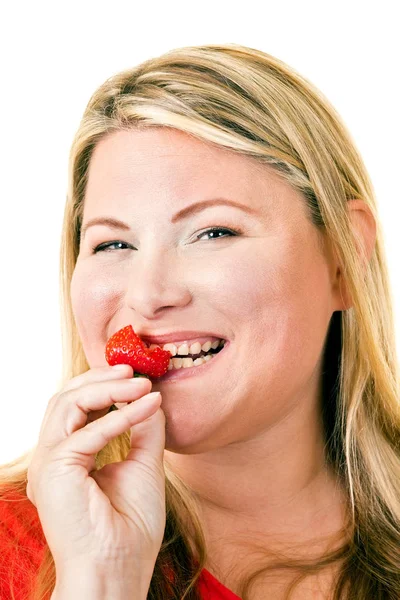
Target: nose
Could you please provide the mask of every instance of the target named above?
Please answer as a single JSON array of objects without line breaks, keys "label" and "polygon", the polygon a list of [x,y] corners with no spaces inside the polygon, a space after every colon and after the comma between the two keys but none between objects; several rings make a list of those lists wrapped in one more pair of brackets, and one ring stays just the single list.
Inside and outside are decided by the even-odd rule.
[{"label": "nose", "polygon": [[127,303],[130,309],[147,319],[153,319],[166,309],[181,308],[190,303],[192,297],[185,278],[183,260],[179,258],[176,252],[168,252],[160,248],[153,248],[152,250],[140,252],[133,269],[128,275],[127,293]]}]

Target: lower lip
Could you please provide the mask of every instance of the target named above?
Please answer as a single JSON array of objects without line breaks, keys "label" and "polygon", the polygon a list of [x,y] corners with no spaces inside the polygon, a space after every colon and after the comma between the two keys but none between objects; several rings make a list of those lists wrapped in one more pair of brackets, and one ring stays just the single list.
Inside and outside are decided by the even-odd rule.
[{"label": "lower lip", "polygon": [[215,363],[219,363],[219,357],[225,354],[226,349],[231,344],[226,340],[223,348],[209,360],[205,363],[199,366],[190,367],[177,369],[172,369],[162,376],[158,378],[152,379],[153,383],[165,383],[169,382],[183,379],[191,377],[202,374],[209,371],[210,367]]}]

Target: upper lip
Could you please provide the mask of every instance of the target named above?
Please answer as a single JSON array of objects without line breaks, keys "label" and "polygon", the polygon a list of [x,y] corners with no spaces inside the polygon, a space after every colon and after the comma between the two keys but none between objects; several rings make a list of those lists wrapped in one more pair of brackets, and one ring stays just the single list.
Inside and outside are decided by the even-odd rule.
[{"label": "upper lip", "polygon": [[161,345],[168,343],[184,341],[188,341],[193,339],[205,337],[209,338],[226,339],[217,334],[211,332],[197,331],[191,331],[179,331],[155,335],[151,335],[143,334],[137,332],[138,336],[148,345],[154,344]]}]

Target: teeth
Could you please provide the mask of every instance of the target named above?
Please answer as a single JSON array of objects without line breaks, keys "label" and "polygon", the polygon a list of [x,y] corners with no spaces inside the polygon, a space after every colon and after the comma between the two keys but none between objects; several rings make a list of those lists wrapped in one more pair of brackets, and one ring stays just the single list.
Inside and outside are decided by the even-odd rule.
[{"label": "teeth", "polygon": [[201,344],[198,342],[194,342],[190,347],[190,354],[195,355],[200,353],[202,348]]},{"label": "teeth", "polygon": [[198,366],[204,363],[205,362],[206,362],[203,357],[200,357],[196,359],[193,362],[193,366]]},{"label": "teeth", "polygon": [[194,367],[199,366],[213,359],[215,355],[209,354],[203,357],[200,357],[193,361],[192,357],[180,358],[171,358],[169,362],[168,370]]},{"label": "teeth", "polygon": [[178,347],[177,350],[177,354],[186,356],[189,352],[189,348],[187,343],[184,343]]},{"label": "teeth", "polygon": [[[170,351],[173,357],[174,356],[177,354],[177,348],[175,344],[171,343],[168,343],[163,346],[163,350]],[[151,345],[154,346],[154,345],[155,344]]]},{"label": "teeth", "polygon": [[[186,356],[199,354],[202,350],[207,353],[211,348],[215,350],[220,346],[224,346],[224,340],[216,340],[213,342],[208,341],[201,345],[198,341],[190,345],[186,342],[179,346],[173,343],[167,343],[162,346],[163,349],[170,352],[173,357],[177,355]],[[156,344],[151,344],[149,349],[152,349],[160,346]]]}]

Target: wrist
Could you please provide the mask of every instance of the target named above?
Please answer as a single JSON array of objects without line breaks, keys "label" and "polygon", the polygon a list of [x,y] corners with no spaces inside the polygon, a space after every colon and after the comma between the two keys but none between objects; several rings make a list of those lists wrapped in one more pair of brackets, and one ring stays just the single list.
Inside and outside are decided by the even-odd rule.
[{"label": "wrist", "polygon": [[69,565],[68,570],[56,571],[56,584],[50,600],[107,600],[111,599],[116,600],[146,600],[154,567],[150,575],[145,577],[144,569],[140,570],[132,566],[128,569],[120,569],[111,563],[107,566],[87,566],[81,565],[73,568]]}]

